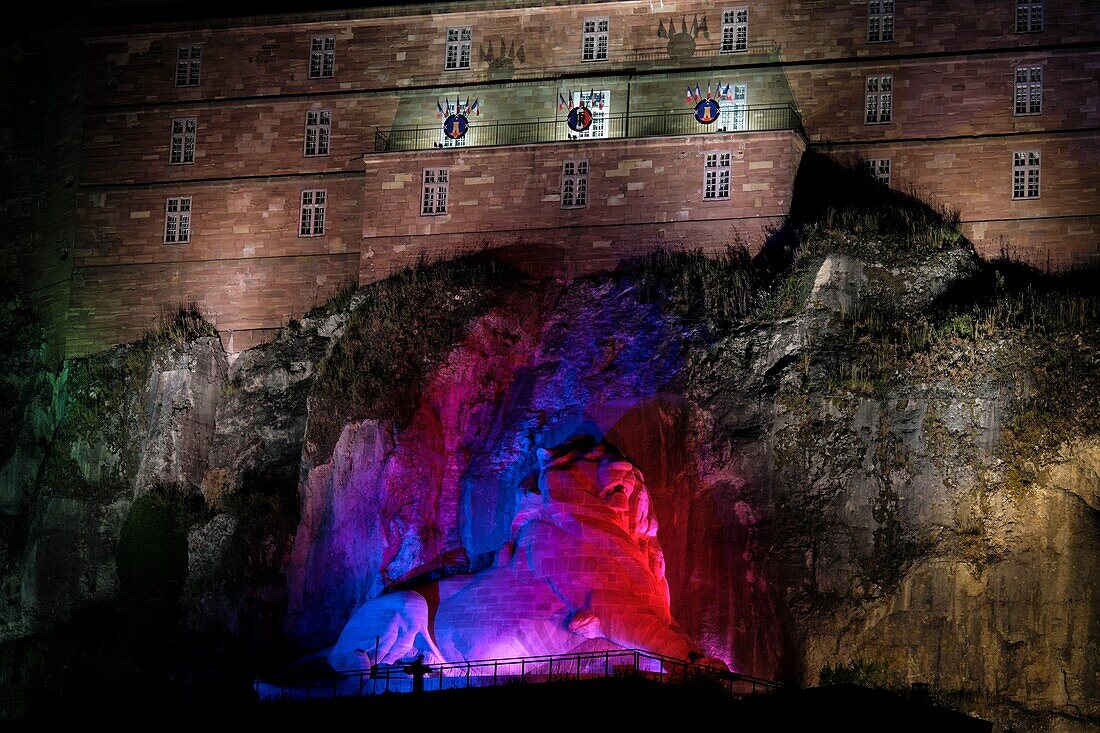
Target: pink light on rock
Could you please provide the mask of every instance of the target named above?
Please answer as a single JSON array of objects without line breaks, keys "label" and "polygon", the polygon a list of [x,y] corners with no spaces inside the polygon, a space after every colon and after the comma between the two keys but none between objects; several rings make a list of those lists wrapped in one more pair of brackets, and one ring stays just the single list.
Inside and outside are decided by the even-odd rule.
[{"label": "pink light on rock", "polygon": [[375,663],[390,664],[424,654],[428,663],[567,654],[598,642],[725,666],[721,661],[710,660],[676,623],[671,612],[663,551],[657,538],[658,524],[642,474],[612,446],[581,435],[551,450],[540,450],[538,491],[526,491],[520,499],[508,542],[500,549],[494,566],[478,573],[454,576],[374,598],[353,613],[327,659],[335,669],[356,669]]}]

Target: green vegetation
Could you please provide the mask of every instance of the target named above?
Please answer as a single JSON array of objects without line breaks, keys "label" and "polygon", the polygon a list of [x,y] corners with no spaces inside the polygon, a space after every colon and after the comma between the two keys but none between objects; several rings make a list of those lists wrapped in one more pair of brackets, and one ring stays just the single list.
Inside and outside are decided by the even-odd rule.
[{"label": "green vegetation", "polygon": [[199,507],[187,507],[181,496],[170,491],[153,489],[135,500],[122,527],[115,555],[118,567],[120,592],[137,603],[173,603],[177,600],[187,575],[188,565],[187,531]]},{"label": "green vegetation", "polygon": [[844,166],[821,154],[809,153],[803,157],[795,183],[790,220],[799,233],[799,246],[809,254],[848,254],[886,265],[914,264],[956,247],[968,247],[959,229],[959,213],[947,206],[926,203],[914,191],[902,192],[880,184],[863,171],[857,159],[851,166]]},{"label": "green vegetation", "polygon": [[863,659],[858,659],[848,663],[840,662],[833,664],[827,663],[821,669],[819,675],[819,684],[823,686],[844,685],[855,685],[872,688],[885,689],[897,689],[902,687],[902,681],[899,675],[891,670],[886,662],[879,664]]},{"label": "green vegetation", "polygon": [[[330,298],[323,304],[313,308],[305,314],[305,318],[322,318],[346,310],[350,304],[352,299],[359,289],[358,282],[356,281],[348,284]],[[291,323],[298,323],[297,318]]]},{"label": "green vegetation", "polygon": [[517,273],[495,260],[477,256],[470,256],[433,263],[422,262],[362,289],[363,299],[349,319],[342,337],[320,366],[314,388],[308,449],[314,461],[322,461],[330,454],[345,424],[369,418],[393,420],[400,424],[410,419],[420,400],[423,382],[432,368],[462,336],[470,320],[485,311],[518,278]]},{"label": "green vegetation", "polygon": [[13,284],[0,281],[0,292],[5,294],[0,300],[0,465],[7,461],[15,451],[23,429],[26,409],[37,387],[41,373],[45,368],[43,343],[45,336],[41,325],[29,305],[21,296]]},{"label": "green vegetation", "polygon": [[[750,257],[743,242],[735,242],[717,256],[697,250],[656,252],[636,261],[630,271],[646,300],[661,300],[686,320],[706,323],[722,334],[742,322],[774,320],[794,315],[804,308],[816,274],[826,256],[840,254],[887,266],[915,265],[953,251],[970,249],[960,231],[958,213],[946,207],[929,205],[912,194],[895,191],[876,182],[857,168],[845,168],[825,157],[809,154],[803,160],[796,183],[791,216],[786,227],[775,234],[759,256]],[[860,367],[840,380],[866,389],[872,383],[865,367]]]},{"label": "green vegetation", "polygon": [[78,440],[103,444],[110,453],[121,454],[127,435],[135,429],[134,420],[138,421],[137,429],[143,428],[144,410],[127,411],[127,401],[137,395],[149,378],[154,353],[167,346],[181,346],[199,337],[218,335],[216,329],[206,321],[193,303],[164,312],[157,325],[141,339],[105,353],[69,362],[65,386],[67,394],[62,420],[43,467],[43,484],[51,491],[66,495],[88,498],[112,495],[126,473],[123,461],[118,462],[114,475],[102,475],[96,485],[85,481],[72,455],[73,443]]},{"label": "green vegetation", "polygon": [[716,255],[696,250],[680,251],[660,250],[638,260],[631,269],[631,276],[636,279],[642,299],[648,302],[662,302],[687,320],[707,321],[722,331],[727,330],[753,312],[760,300],[763,273],[748,255],[744,245],[735,245]]},{"label": "green vegetation", "polygon": [[[996,265],[981,276],[960,286],[958,295],[949,294],[945,301],[922,313],[900,313],[888,304],[874,303],[845,316],[833,335],[834,362],[827,389],[879,395],[916,373],[960,379],[970,372],[962,367],[974,368],[988,365],[988,356],[983,347],[1012,338],[1019,340],[1041,340],[1052,346],[1062,337],[1079,330],[1092,331],[1100,324],[1100,297],[1090,283],[1091,276],[1074,275],[1056,276],[1023,273]],[[1066,368],[1073,365],[1077,357],[1069,353],[1061,358]],[[1052,359],[1057,352],[1052,352],[1040,360]]]}]

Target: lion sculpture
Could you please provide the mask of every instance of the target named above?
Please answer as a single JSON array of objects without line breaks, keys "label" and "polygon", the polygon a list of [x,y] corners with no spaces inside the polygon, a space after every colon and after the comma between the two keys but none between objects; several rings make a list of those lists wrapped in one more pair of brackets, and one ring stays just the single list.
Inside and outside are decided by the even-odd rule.
[{"label": "lion sculpture", "polygon": [[508,541],[497,554],[495,565],[477,573],[453,576],[371,599],[354,612],[327,658],[333,669],[344,670],[397,663],[422,655],[428,664],[435,663],[566,654],[593,647],[594,641],[629,649],[640,649],[680,659],[726,666],[706,657],[672,618],[663,554],[657,538],[657,523],[641,472],[612,446],[582,435],[550,450],[540,449],[538,491],[529,491],[521,498]]}]

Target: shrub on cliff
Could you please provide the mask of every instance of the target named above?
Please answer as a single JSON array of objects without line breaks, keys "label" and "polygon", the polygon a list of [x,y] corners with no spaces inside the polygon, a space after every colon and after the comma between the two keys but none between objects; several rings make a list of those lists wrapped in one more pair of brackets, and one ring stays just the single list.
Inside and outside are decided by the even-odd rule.
[{"label": "shrub on cliff", "polygon": [[313,462],[323,461],[331,452],[345,424],[369,418],[386,419],[401,423],[409,419],[419,402],[422,383],[434,365],[460,339],[470,319],[482,313],[506,287],[518,280],[517,273],[494,259],[476,255],[432,263],[422,262],[364,288],[362,301],[349,319],[343,335],[319,366],[310,409],[310,425],[306,449]]}]

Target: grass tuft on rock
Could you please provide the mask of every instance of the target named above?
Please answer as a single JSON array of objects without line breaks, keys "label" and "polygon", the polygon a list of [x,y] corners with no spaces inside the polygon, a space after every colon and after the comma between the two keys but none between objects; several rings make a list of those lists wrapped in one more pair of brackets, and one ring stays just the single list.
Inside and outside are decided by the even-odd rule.
[{"label": "grass tuft on rock", "polygon": [[633,263],[629,271],[635,279],[643,300],[650,302],[660,301],[688,320],[709,322],[722,332],[741,321],[757,307],[761,296],[763,272],[754,262],[743,245],[730,245],[725,251],[711,255],[700,250],[659,250],[649,254]]},{"label": "grass tuft on rock", "polygon": [[345,424],[370,418],[407,423],[420,401],[423,383],[434,365],[460,340],[470,320],[485,311],[503,291],[519,279],[518,272],[487,256],[472,255],[452,260],[429,263],[424,261],[364,288],[362,301],[352,314],[339,341],[319,367],[312,398],[310,427],[306,450],[315,464],[328,458]]}]

